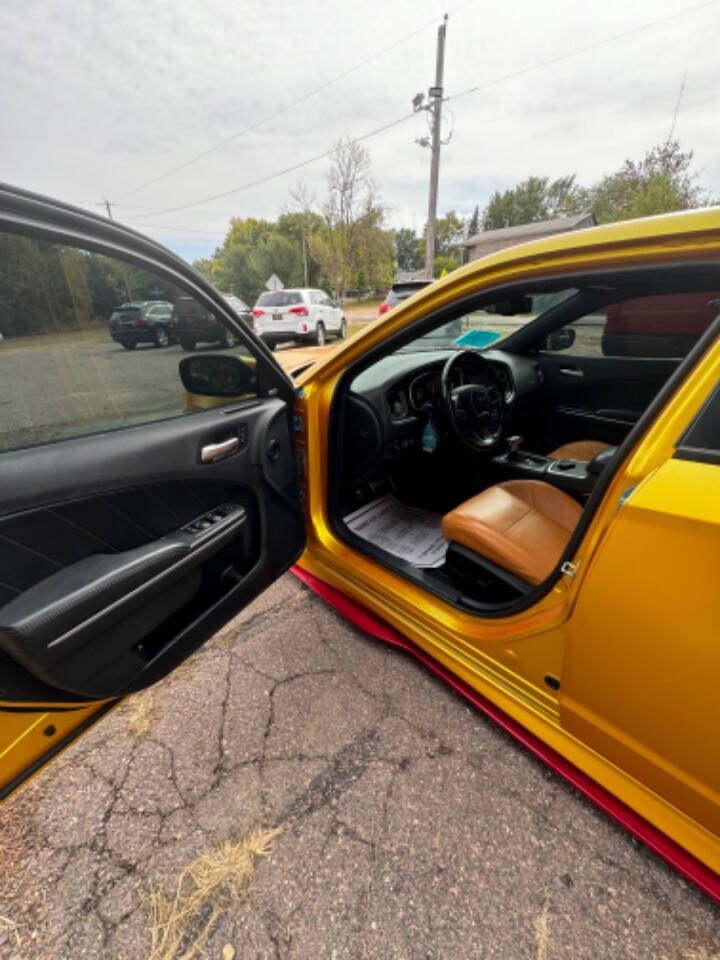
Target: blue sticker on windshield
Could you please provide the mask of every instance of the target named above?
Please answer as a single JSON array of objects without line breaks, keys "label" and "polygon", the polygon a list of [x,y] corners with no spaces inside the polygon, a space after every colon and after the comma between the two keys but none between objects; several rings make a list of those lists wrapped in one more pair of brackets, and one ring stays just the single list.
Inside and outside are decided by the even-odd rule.
[{"label": "blue sticker on windshield", "polygon": [[463,334],[454,341],[454,345],[478,348],[483,348],[491,344],[502,336],[502,332],[494,332],[474,329],[476,330],[470,330]]}]

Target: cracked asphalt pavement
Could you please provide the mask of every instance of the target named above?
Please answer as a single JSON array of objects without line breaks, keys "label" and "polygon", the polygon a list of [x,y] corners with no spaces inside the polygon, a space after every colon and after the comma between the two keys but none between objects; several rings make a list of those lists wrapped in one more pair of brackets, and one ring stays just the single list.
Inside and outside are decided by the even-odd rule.
[{"label": "cracked asphalt pavement", "polygon": [[172,889],[184,865],[223,839],[245,835],[257,824],[285,826],[269,857],[260,861],[247,897],[220,920],[202,955],[214,958],[230,943],[241,960],[308,958],[411,960],[482,958],[654,958],[709,960],[720,954],[720,910],[413,660],[362,635],[288,574],[167,681],[107,715],[80,741],[0,808],[0,958],[72,960],[85,957],[146,958],[150,944],[141,892],[151,882]]}]

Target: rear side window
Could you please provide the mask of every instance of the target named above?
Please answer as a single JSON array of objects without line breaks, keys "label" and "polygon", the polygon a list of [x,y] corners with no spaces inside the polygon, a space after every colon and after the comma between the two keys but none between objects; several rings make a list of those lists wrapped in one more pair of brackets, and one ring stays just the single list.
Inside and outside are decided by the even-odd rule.
[{"label": "rear side window", "polygon": [[686,293],[664,294],[620,301],[588,314],[550,335],[544,346],[545,350],[581,357],[592,356],[676,359],[683,358],[720,313],[720,291],[694,291]]},{"label": "rear side window", "polygon": [[111,319],[120,319],[124,317],[130,319],[137,317],[141,313],[141,308],[138,306],[126,305],[122,305],[119,309],[113,312]]},{"label": "rear side window", "polygon": [[302,295],[296,291],[283,291],[268,292],[261,294],[257,302],[257,306],[268,307],[283,307],[303,303]]},{"label": "rear side window", "polygon": [[257,395],[255,359],[219,321],[188,341],[176,339],[170,316],[174,304],[206,317],[206,309],[167,280],[137,266],[96,253],[15,234],[0,234],[0,452],[171,418],[200,411],[210,406],[185,391],[179,375],[179,362],[191,350],[235,356],[248,367],[243,398]]}]

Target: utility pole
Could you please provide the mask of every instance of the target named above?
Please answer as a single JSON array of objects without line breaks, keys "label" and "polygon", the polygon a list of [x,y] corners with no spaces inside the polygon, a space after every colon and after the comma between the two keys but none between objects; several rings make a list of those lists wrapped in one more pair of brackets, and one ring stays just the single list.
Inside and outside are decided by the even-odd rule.
[{"label": "utility pole", "polygon": [[426,242],[425,274],[428,279],[432,280],[435,251],[438,181],[439,177],[440,147],[448,142],[450,137],[445,141],[441,141],[441,122],[443,95],[444,55],[448,15],[446,13],[438,30],[436,56],[436,69],[434,86],[430,87],[428,93],[428,103],[423,104],[424,94],[418,94],[413,100],[414,111],[426,110],[429,114],[431,123],[431,139],[424,137],[416,141],[422,146],[431,146],[431,163]]},{"label": "utility pole", "polygon": [[303,223],[301,231],[302,255],[303,264],[304,282],[305,289],[309,286],[307,251],[305,232],[305,227]]},{"label": "utility pole", "polygon": [[[133,298],[131,289],[128,280],[125,268],[121,268],[121,272],[122,278],[128,300],[128,301],[132,302]],[[103,204],[106,210],[108,219],[113,221],[112,210],[113,205],[107,198],[103,198]]]}]

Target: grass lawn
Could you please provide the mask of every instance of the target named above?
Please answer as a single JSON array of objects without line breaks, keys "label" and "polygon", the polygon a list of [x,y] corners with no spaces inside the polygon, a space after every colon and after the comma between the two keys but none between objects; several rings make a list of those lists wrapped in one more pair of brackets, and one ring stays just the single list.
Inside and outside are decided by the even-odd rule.
[{"label": "grass lawn", "polygon": [[355,321],[349,320],[348,325],[348,336],[351,336],[363,329],[367,326],[370,321],[365,320],[359,321]]},{"label": "grass lawn", "polygon": [[379,298],[370,299],[346,301],[344,305],[344,312],[349,321],[360,319],[368,320],[373,319],[378,316],[378,308],[383,299]]}]

